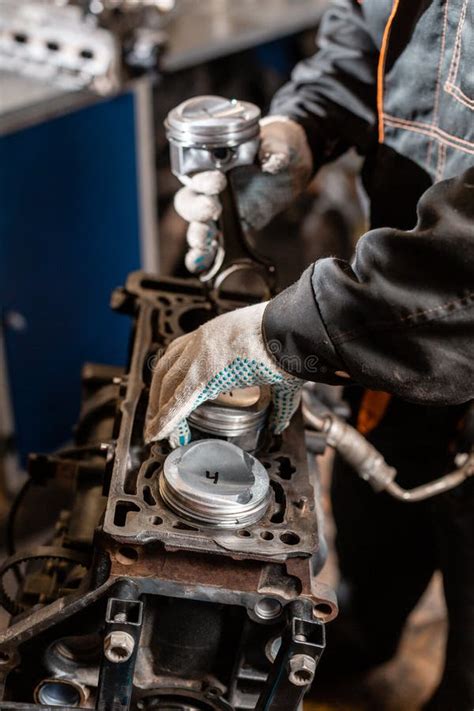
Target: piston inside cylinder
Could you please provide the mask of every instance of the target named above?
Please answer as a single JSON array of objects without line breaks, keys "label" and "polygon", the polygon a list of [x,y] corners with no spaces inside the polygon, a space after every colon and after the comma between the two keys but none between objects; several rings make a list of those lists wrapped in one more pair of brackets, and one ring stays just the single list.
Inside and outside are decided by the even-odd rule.
[{"label": "piston inside cylinder", "polygon": [[267,508],[270,498],[269,477],[263,465],[254,457],[237,446],[222,440],[207,439],[197,441],[175,450],[166,458],[160,481],[160,494],[165,503],[181,517],[205,525],[221,528],[236,528],[256,522],[262,517]]},{"label": "piston inside cylinder", "polygon": [[265,387],[253,387],[242,389],[237,389],[221,395],[215,400],[211,400],[198,407],[189,417],[188,421],[192,431],[194,441],[203,437],[213,437],[225,440],[234,444],[247,452],[253,452],[257,451],[262,442],[270,404],[271,400],[269,388]]}]

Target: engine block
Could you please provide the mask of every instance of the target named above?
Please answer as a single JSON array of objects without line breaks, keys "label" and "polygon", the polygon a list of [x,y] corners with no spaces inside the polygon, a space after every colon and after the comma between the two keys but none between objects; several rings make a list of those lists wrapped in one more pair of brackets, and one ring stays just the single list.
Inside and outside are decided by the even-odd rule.
[{"label": "engine block", "polygon": [[[32,480],[44,486],[51,480],[61,481],[73,491],[73,504],[61,516],[53,541],[40,550],[9,558],[0,571],[2,582],[12,572],[23,571],[15,595],[2,583],[1,600],[12,616],[9,628],[0,635],[0,675],[3,685],[2,709],[93,708],[105,710],[160,709],[167,711],[296,710],[312,681],[325,643],[324,624],[338,614],[333,592],[315,579],[323,563],[314,490],[308,466],[301,415],[297,413],[287,431],[277,438],[264,430],[256,450],[244,460],[256,460],[269,487],[260,514],[250,522],[233,521],[222,526],[192,520],[163,498],[164,467],[171,452],[166,443],[145,444],[143,434],[151,377],[157,360],[171,341],[218,314],[246,304],[246,299],[238,294],[215,294],[196,279],[159,279],[137,271],[112,297],[112,307],[133,317],[129,367],[124,374],[110,368],[88,366],[85,372],[83,409],[77,429],[75,447],[51,456],[32,455],[30,466]],[[219,437],[199,439],[207,473],[222,470],[222,461],[214,461],[222,443]]]}]

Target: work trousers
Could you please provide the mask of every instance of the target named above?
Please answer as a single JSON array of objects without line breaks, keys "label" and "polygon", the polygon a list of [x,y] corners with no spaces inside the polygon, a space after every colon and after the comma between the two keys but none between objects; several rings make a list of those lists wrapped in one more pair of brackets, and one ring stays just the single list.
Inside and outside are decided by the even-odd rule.
[{"label": "work trousers", "polygon": [[[383,493],[376,493],[343,462],[337,458],[334,468],[331,493],[333,510],[337,529],[336,546],[342,578],[341,614],[347,613],[358,647],[356,653],[367,666],[385,661],[395,653],[407,617],[419,600],[436,569],[442,571],[449,626],[445,666],[440,686],[426,708],[430,711],[474,711],[474,477],[449,492],[419,503],[400,502]],[[383,415],[366,436],[398,472],[397,480],[402,486],[410,488],[437,478],[454,467],[455,443],[468,406],[433,408],[410,404],[391,397]],[[362,394],[354,387],[347,393],[354,414],[353,425],[360,421]],[[328,645],[331,645],[331,630],[328,626]]]}]

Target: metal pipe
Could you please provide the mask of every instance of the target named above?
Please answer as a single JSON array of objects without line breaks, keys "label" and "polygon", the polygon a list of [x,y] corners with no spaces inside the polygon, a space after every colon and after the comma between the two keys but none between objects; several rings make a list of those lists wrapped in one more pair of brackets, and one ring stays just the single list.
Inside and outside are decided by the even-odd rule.
[{"label": "metal pipe", "polygon": [[306,421],[310,426],[326,435],[328,445],[334,448],[346,462],[354,468],[361,477],[365,480],[377,491],[385,491],[395,498],[409,503],[420,501],[450,490],[461,484],[468,477],[474,475],[474,452],[469,455],[464,463],[459,469],[431,482],[408,490],[401,487],[395,482],[397,473],[396,469],[387,464],[380,452],[368,442],[366,438],[354,428],[341,419],[332,414],[319,417],[312,412],[307,405],[303,402],[303,415]]},{"label": "metal pipe", "polygon": [[409,490],[404,489],[395,482],[391,482],[387,487],[386,491],[396,498],[403,501],[410,502],[415,502],[426,499],[450,490],[463,483],[465,479],[474,474],[474,459],[472,456],[469,467],[464,466],[459,469],[445,475],[427,484],[419,486]]}]

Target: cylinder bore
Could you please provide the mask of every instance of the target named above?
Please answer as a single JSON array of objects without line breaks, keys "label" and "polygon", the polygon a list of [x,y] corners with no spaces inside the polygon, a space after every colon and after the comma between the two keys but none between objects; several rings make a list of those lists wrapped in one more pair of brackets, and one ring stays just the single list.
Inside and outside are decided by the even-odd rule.
[{"label": "cylinder bore", "polygon": [[85,695],[83,690],[79,685],[72,681],[64,679],[43,679],[35,689],[35,700],[42,705],[54,707],[79,707],[81,703],[85,700]]}]

